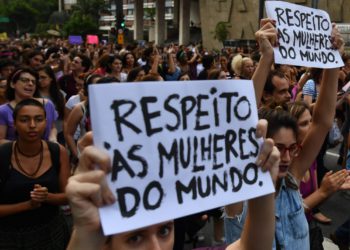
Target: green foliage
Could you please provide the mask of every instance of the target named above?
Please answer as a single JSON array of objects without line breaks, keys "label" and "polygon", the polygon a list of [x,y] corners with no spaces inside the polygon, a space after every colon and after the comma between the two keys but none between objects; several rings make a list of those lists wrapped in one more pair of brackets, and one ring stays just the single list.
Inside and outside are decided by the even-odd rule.
[{"label": "green foliage", "polygon": [[73,6],[71,15],[68,21],[63,27],[63,29],[66,35],[75,34],[75,35],[98,34],[99,32],[98,28],[99,26],[99,12],[106,9],[106,4],[104,0],[78,0],[76,5]]},{"label": "green foliage", "polygon": [[227,22],[224,22],[220,21],[222,22],[218,22],[215,28],[214,35],[214,39],[216,39],[221,42],[224,43],[225,39],[226,41],[229,35],[229,31],[228,28],[232,26]]},{"label": "green foliage", "polygon": [[51,13],[52,12],[57,9],[57,0],[2,0],[0,6],[0,14],[9,17],[11,21],[10,27],[13,33],[17,29],[19,29],[21,33],[26,32],[32,32],[35,30],[37,23],[41,22],[46,23]]},{"label": "green foliage", "polygon": [[77,12],[72,15],[71,16],[67,23],[65,24],[63,28],[66,35],[74,34],[75,35],[83,35],[83,36],[87,34],[96,34],[99,32],[98,27],[98,22],[89,15],[83,15],[79,12]]}]

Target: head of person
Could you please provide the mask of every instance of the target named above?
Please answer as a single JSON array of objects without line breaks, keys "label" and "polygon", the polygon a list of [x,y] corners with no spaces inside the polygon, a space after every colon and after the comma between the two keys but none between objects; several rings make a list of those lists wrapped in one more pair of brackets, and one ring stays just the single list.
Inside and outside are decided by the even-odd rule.
[{"label": "head of person", "polygon": [[252,59],[248,57],[242,57],[242,55],[238,54],[232,59],[231,66],[233,70],[235,75],[241,78],[247,79],[251,79],[253,75],[254,71],[254,63]]},{"label": "head of person", "polygon": [[320,84],[322,79],[323,69],[317,68],[311,68],[310,71],[310,77],[316,84]]},{"label": "head of person", "polygon": [[279,149],[281,157],[279,168],[279,172],[278,177],[282,178],[286,176],[291,163],[294,158],[297,157],[301,149],[300,145],[297,141],[297,133],[298,129],[296,119],[291,116],[289,112],[281,108],[271,109],[265,108],[259,109],[259,119],[266,119],[268,122],[267,138],[271,138],[274,140],[275,146]]},{"label": "head of person", "polygon": [[38,97],[40,96],[38,88],[38,76],[37,72],[30,68],[26,67],[22,67],[13,71],[13,72],[10,76],[8,82],[7,80],[6,98],[10,101],[14,100],[16,97],[20,99],[25,99],[34,97]]},{"label": "head of person", "polygon": [[164,81],[164,79],[158,74],[149,74],[151,73],[148,74],[143,77],[142,77],[140,81],[144,82],[151,81]]},{"label": "head of person", "polygon": [[228,59],[226,55],[220,55],[219,61],[220,65],[220,67],[221,69],[226,71],[228,67]]},{"label": "head of person", "polygon": [[111,236],[108,240],[107,245],[107,250],[115,250],[113,249],[123,250],[172,250],[174,242],[174,223],[171,221],[167,222],[161,223],[132,231]]},{"label": "head of person", "polygon": [[121,57],[117,55],[112,55],[114,56],[110,56],[108,62],[106,70],[108,73],[117,72],[121,72],[122,70],[123,65],[122,63],[122,59]]},{"label": "head of person", "polygon": [[42,53],[40,51],[36,50],[33,50],[28,52],[26,62],[27,66],[28,66],[36,70],[39,67],[44,64],[44,57]]},{"label": "head of person", "polygon": [[280,71],[276,70],[275,70],[269,73],[264,89],[262,103],[267,104],[274,102],[278,105],[283,105],[287,104],[290,100],[291,99],[291,95],[289,91],[289,82],[284,73]]},{"label": "head of person", "polygon": [[187,81],[191,80],[188,72],[184,72],[182,73],[181,73],[178,79],[178,81]]},{"label": "head of person", "polygon": [[122,59],[123,67],[130,68],[136,67],[137,65],[137,64],[134,54],[130,52],[126,52],[128,53],[125,53]]},{"label": "head of person", "polygon": [[102,77],[100,76],[102,75],[96,74],[91,74],[87,76],[84,81],[84,88],[83,86],[84,96],[88,97],[86,96],[88,96],[88,91],[89,85],[97,83]]},{"label": "head of person", "polygon": [[0,76],[5,78],[7,79],[15,69],[15,61],[8,59],[1,59],[0,62]]},{"label": "head of person", "polygon": [[96,64],[96,68],[100,68],[108,70],[107,69],[109,65],[110,59],[110,58],[109,54],[102,54],[99,58]]},{"label": "head of person", "polygon": [[86,56],[82,54],[77,54],[73,59],[71,65],[71,70],[79,73],[84,72],[86,72],[91,68],[92,64],[91,60]]},{"label": "head of person", "polygon": [[227,80],[227,77],[225,72],[221,69],[213,69],[208,72],[208,80]]},{"label": "head of person", "polygon": [[254,68],[254,63],[252,59],[248,57],[244,57],[242,60],[241,73],[241,77],[245,78],[246,79],[251,79],[254,73],[255,67]]},{"label": "head of person", "polygon": [[176,54],[176,60],[181,64],[186,64],[188,60],[188,58],[186,52],[183,50],[179,50]]},{"label": "head of person", "polygon": [[205,70],[209,70],[210,69],[214,66],[215,62],[215,60],[213,56],[211,55],[204,55],[202,58],[202,64]]},{"label": "head of person", "polygon": [[38,70],[37,69],[39,80],[39,85],[38,83],[39,90],[49,88],[55,88],[55,90],[58,90],[58,87],[56,79],[55,74],[51,67],[47,65],[46,65],[39,67]]},{"label": "head of person", "polygon": [[42,137],[45,131],[46,123],[46,113],[43,104],[39,101],[30,97],[29,99],[25,99],[19,102],[14,109],[13,114],[14,126],[19,139],[24,140],[30,142],[30,141],[41,140]]},{"label": "head of person", "polygon": [[344,67],[346,68],[350,68],[350,55],[348,54],[344,54],[342,57],[344,63]]},{"label": "head of person", "polygon": [[309,106],[304,102],[299,102],[290,103],[289,106],[289,111],[292,116],[297,120],[298,129],[298,133],[297,140],[299,144],[301,144],[305,138],[308,132],[312,122],[312,118]]},{"label": "head of person", "polygon": [[155,54],[154,49],[154,47],[149,47],[145,49],[143,53],[143,58],[145,58],[145,59],[148,64],[152,64],[154,59]]},{"label": "head of person", "polygon": [[145,72],[143,68],[141,67],[135,67],[137,68],[133,68],[129,73],[127,77],[127,82],[137,82],[141,81],[141,79],[145,76]]}]

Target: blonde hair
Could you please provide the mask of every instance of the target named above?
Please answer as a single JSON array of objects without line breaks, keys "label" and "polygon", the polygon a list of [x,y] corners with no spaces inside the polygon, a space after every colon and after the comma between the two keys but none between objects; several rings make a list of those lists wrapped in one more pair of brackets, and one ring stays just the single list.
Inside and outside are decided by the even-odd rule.
[{"label": "blonde hair", "polygon": [[236,76],[240,76],[242,71],[242,67],[244,63],[248,61],[252,61],[253,60],[249,57],[244,57],[240,54],[234,56],[231,63],[231,67],[234,72]]}]

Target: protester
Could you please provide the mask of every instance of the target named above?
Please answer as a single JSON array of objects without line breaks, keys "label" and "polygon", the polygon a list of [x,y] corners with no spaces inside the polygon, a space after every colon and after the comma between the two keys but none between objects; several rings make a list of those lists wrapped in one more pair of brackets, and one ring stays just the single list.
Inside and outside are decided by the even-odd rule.
[{"label": "protester", "polygon": [[[76,175],[70,178],[69,183],[66,188],[72,209],[74,219],[75,227],[68,249],[102,249],[105,244],[111,249],[147,249],[172,249],[174,240],[173,235],[173,222],[166,222],[137,230],[112,236],[108,241],[101,233],[98,211],[98,207],[116,202],[113,194],[109,189],[105,180],[105,173],[109,172],[111,161],[106,153],[90,146],[83,149]],[[229,249],[259,249],[263,250],[271,249],[274,232],[274,214],[273,210],[274,198],[274,194],[269,194],[249,201],[249,208],[247,220],[241,239],[230,246]],[[277,150],[273,145],[273,140],[267,139],[263,146],[257,162],[263,163],[261,166],[264,171],[270,171],[272,178],[276,181],[277,173],[277,168],[279,161],[279,154]],[[267,124],[262,120],[258,126],[257,130],[262,132],[257,137],[265,135]],[[260,241],[259,248],[255,244],[256,241]],[[101,170],[94,169],[97,164]]]},{"label": "protester", "polygon": [[14,127],[14,121],[12,115],[14,109],[19,102],[23,100],[35,97],[43,103],[45,108],[47,122],[45,132],[43,135],[43,139],[47,140],[56,141],[57,139],[57,131],[54,123],[57,118],[57,114],[54,106],[51,101],[39,98],[38,81],[38,76],[36,72],[29,68],[19,68],[13,72],[9,79],[11,79],[7,82],[6,97],[9,101],[9,102],[0,106],[0,144],[5,142],[9,140],[16,140],[16,135]]},{"label": "protester", "polygon": [[33,98],[23,100],[17,104],[13,112],[14,125],[18,136],[15,141],[0,145],[1,170],[0,199],[0,249],[53,249],[64,250],[69,240],[69,229],[59,209],[59,205],[67,204],[67,200],[64,192],[69,174],[68,156],[64,147],[52,142],[46,142],[41,139],[45,131],[46,125],[46,113],[43,104]]}]

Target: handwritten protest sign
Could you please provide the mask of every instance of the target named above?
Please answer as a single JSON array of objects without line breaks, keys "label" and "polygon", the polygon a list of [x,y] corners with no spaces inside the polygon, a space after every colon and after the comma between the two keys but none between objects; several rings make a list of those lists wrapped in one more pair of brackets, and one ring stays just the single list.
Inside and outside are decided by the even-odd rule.
[{"label": "handwritten protest sign", "polygon": [[101,209],[101,217],[104,233],[108,235],[131,230],[206,210],[269,193],[274,190],[269,174],[262,174],[254,163],[259,151],[259,142],[255,137],[255,129],[257,122],[257,112],[253,86],[251,81],[199,81],[190,83],[168,82],[126,83],[89,85],[89,98],[95,145],[106,150],[110,155],[113,166],[108,181],[118,201],[113,205]]},{"label": "handwritten protest sign", "polygon": [[279,1],[266,1],[265,3],[267,15],[270,18],[275,19],[279,37],[279,46],[274,49],[275,58],[275,62],[279,64],[284,64],[322,68],[329,68],[340,67],[344,65],[340,55],[338,51],[333,49],[330,39],[331,37],[332,25],[329,16],[325,11]]},{"label": "handwritten protest sign", "polygon": [[96,35],[87,35],[86,40],[88,45],[89,44],[98,44],[99,42],[98,36]]}]

